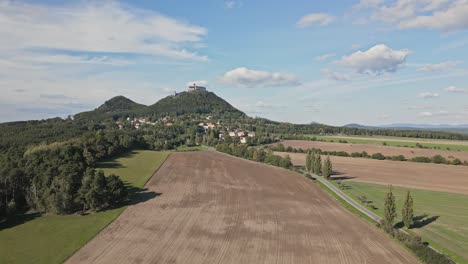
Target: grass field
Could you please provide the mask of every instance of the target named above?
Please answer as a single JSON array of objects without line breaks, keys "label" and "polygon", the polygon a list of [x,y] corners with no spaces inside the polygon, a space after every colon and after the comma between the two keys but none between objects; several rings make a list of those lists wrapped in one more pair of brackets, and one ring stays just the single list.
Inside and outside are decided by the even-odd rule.
[{"label": "grass field", "polygon": [[[81,247],[118,216],[126,207],[119,208],[89,215],[84,216],[78,215],[67,215],[63,216],[51,215],[40,215],[30,214],[22,217],[23,223],[12,226],[0,226],[0,263],[61,263],[68,257]],[[111,173],[118,175],[128,184],[133,187],[141,188],[166,159],[169,153],[165,152],[139,151],[132,151],[115,159],[100,163],[98,169],[104,170],[107,175]]]},{"label": "grass field", "polygon": [[340,140],[345,140],[349,143],[358,144],[364,144],[383,145],[384,143],[389,146],[406,147],[417,147],[416,144],[418,143],[425,147],[439,149],[447,150],[451,150],[468,151],[468,142],[463,142],[461,143],[457,141],[450,142],[447,140],[440,140],[438,144],[438,140],[428,139],[409,138],[395,137],[385,137],[381,136],[377,137],[370,137],[366,138],[363,136],[356,137],[350,136],[333,136],[311,135],[303,135],[310,138],[314,137],[318,139],[330,142],[337,142]]},{"label": "grass field", "polygon": [[196,151],[201,151],[206,150],[209,148],[205,146],[189,146],[191,147],[187,146],[183,145],[184,146],[180,146],[176,148],[176,151],[179,152]]},{"label": "grass field", "polygon": [[[398,187],[394,187],[393,191],[396,197],[398,218],[401,219],[401,209],[407,189],[411,191],[414,201],[415,216],[420,216],[427,215],[423,221],[424,227],[410,229],[412,232],[420,236],[430,244],[451,257],[459,263],[468,263],[468,195],[456,194]],[[383,207],[384,197],[389,187],[380,185],[354,182],[348,181],[343,181],[347,187],[343,191],[359,202],[358,196],[365,195],[371,203],[379,209],[373,211],[380,216],[383,216]]]}]

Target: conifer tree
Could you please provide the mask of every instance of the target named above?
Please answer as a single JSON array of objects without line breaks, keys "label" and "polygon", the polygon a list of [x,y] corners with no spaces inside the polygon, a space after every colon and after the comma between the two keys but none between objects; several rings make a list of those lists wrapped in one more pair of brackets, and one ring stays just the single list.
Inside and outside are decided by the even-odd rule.
[{"label": "conifer tree", "polygon": [[311,152],[309,163],[309,167],[311,172],[314,173],[315,173],[315,167],[316,157],[315,153]]},{"label": "conifer tree", "polygon": [[311,169],[310,163],[311,161],[311,153],[312,152],[308,151],[306,157],[305,165],[306,171],[310,171]]},{"label": "conifer tree", "polygon": [[389,185],[389,189],[385,197],[384,206],[384,219],[385,223],[388,227],[392,227],[396,217],[397,217],[396,208],[395,196],[393,194],[391,185]]},{"label": "conifer tree", "polygon": [[326,159],[323,163],[322,169],[323,177],[329,179],[333,172],[332,162],[331,161],[329,156],[328,155]]},{"label": "conifer tree", "polygon": [[315,168],[315,174],[320,175],[322,174],[322,162],[320,154],[317,154],[316,157],[314,166]]},{"label": "conifer tree", "polygon": [[404,225],[406,228],[410,228],[413,223],[414,212],[413,211],[413,199],[410,193],[410,191],[408,191],[406,197],[402,210],[402,218]]}]

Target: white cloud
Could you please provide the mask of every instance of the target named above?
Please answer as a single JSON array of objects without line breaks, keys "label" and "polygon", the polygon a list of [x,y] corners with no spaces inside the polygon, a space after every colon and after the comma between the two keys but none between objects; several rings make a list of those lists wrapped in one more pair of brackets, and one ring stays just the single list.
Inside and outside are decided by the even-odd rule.
[{"label": "white cloud", "polygon": [[354,8],[359,9],[373,8],[377,7],[385,2],[383,1],[385,0],[360,0],[359,3],[354,6]]},{"label": "white cloud", "polygon": [[242,2],[237,1],[233,1],[231,0],[229,1],[225,1],[225,7],[228,9],[232,9],[237,7],[241,7],[242,6]]},{"label": "white cloud", "polygon": [[288,74],[284,73],[279,73],[264,71],[256,70],[252,70],[245,67],[239,67],[225,73],[221,79],[223,83],[230,84],[237,86],[244,87],[265,87],[288,86],[296,86],[300,84],[300,81],[293,75]]},{"label": "white cloud", "polygon": [[429,117],[435,115],[431,112],[427,111],[423,112],[419,112],[418,115],[424,117]]},{"label": "white cloud", "polygon": [[339,65],[347,67],[352,68],[357,72],[363,74],[373,74],[378,75],[387,72],[396,72],[399,67],[403,64],[410,53],[410,51],[405,49],[401,50],[394,50],[390,48],[383,44],[380,44],[370,48],[366,51],[358,51],[348,56],[345,56],[340,60],[336,62]]},{"label": "white cloud", "polygon": [[445,62],[444,62],[436,64],[426,64],[419,68],[419,70],[426,71],[432,71],[430,72],[436,71],[440,71],[448,69],[453,68],[463,63],[460,61],[447,61]]},{"label": "white cloud", "polygon": [[204,86],[205,88],[208,84],[208,81],[204,80],[196,80],[194,81],[190,81],[186,83],[186,85],[187,87],[193,85],[194,83],[199,86]]},{"label": "white cloud", "polygon": [[316,62],[317,61],[322,61],[335,56],[337,54],[333,53],[327,53],[329,54],[325,54],[315,57]]},{"label": "white cloud", "polygon": [[447,92],[458,93],[468,93],[468,88],[461,88],[453,86],[450,86],[446,88],[443,90]]},{"label": "white cloud", "polygon": [[439,97],[439,94],[437,93],[426,92],[422,93],[419,93],[417,96],[417,97],[426,99]]},{"label": "white cloud", "polygon": [[328,69],[323,69],[322,72],[328,79],[330,79],[338,81],[348,81],[350,80],[350,76],[347,74],[342,73],[338,72],[335,72]]},{"label": "white cloud", "polygon": [[[446,7],[446,2],[438,5],[429,5],[425,7],[434,12],[428,15],[423,14],[414,16],[402,21],[398,24],[399,28],[425,28],[436,29],[444,31],[459,31],[468,29],[468,1],[464,0],[456,0]],[[427,11],[423,7],[423,11]]]},{"label": "white cloud", "polygon": [[315,25],[319,25],[324,26],[322,25],[327,25],[335,21],[335,17],[331,15],[324,13],[312,13],[304,16],[299,19],[296,24],[299,27],[303,28]]},{"label": "white cloud", "polygon": [[47,55],[46,51],[71,51],[92,54],[96,53],[125,54],[136,54],[160,56],[176,59],[189,59],[206,60],[207,58],[183,48],[183,43],[200,42],[207,32],[205,28],[193,25],[153,12],[124,6],[115,2],[85,2],[79,5],[53,6],[6,1],[0,1],[0,34],[2,38],[0,45],[0,52],[5,53],[13,51],[35,50]]},{"label": "white cloud", "polygon": [[357,5],[358,9],[372,9],[371,17],[375,20],[379,20],[393,25],[401,29],[422,28],[436,29],[446,32],[459,31],[468,29],[468,0],[409,0],[381,1],[363,0]]}]

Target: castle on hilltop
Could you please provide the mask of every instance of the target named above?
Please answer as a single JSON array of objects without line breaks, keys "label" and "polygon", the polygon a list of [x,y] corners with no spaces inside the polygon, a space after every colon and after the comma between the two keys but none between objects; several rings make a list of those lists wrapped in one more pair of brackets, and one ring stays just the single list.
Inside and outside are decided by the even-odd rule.
[{"label": "castle on hilltop", "polygon": [[207,91],[206,87],[196,85],[196,83],[193,83],[193,85],[189,85],[188,88],[188,92],[205,92]]}]

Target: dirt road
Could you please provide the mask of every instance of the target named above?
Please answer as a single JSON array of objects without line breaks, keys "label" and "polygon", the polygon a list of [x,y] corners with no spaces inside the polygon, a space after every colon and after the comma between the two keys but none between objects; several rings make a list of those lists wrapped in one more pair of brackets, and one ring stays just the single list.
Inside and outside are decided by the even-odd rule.
[{"label": "dirt road", "polygon": [[69,259],[68,263],[332,263],[417,263],[414,257],[380,230],[347,211],[314,183],[290,171],[244,160],[215,152],[173,153],[147,185],[148,192],[162,193],[156,197],[131,206],[101,233]]},{"label": "dirt road", "polygon": [[[338,177],[348,177],[348,180],[362,182],[382,184],[391,184],[396,186],[400,186],[439,191],[468,194],[468,167],[464,166],[459,166],[439,164],[378,160],[362,158],[340,157],[330,156],[335,172],[339,173]],[[304,165],[306,154],[292,153],[276,152],[277,155],[289,155],[294,165]]]}]

